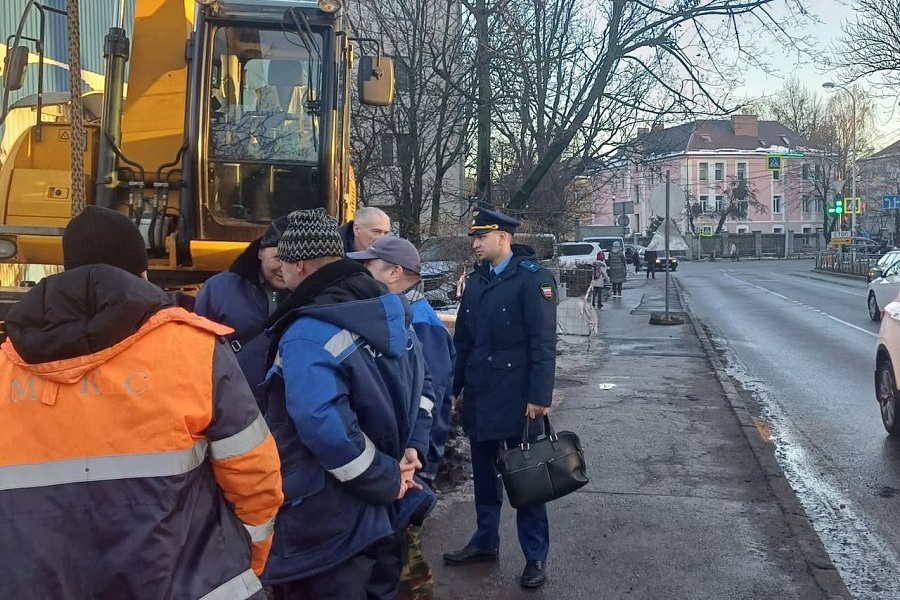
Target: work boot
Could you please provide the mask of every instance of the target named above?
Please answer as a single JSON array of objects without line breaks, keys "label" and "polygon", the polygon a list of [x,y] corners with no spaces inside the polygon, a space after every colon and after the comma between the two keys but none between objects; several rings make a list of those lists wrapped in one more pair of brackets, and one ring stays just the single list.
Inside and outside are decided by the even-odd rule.
[{"label": "work boot", "polygon": [[537,560],[528,560],[520,580],[521,587],[526,588],[538,588],[544,585],[546,581],[546,576],[544,568],[544,562]]},{"label": "work boot", "polygon": [[453,552],[443,554],[443,559],[446,564],[452,566],[463,565],[484,562],[497,562],[500,552],[496,549],[481,549],[467,544],[463,549]]}]

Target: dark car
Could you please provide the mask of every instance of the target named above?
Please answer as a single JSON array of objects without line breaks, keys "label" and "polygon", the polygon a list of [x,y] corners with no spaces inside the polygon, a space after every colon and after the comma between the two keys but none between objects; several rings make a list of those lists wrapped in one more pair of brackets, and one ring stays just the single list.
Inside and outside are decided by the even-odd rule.
[{"label": "dark car", "polygon": [[[665,258],[664,254],[658,253],[658,256],[655,262],[655,271],[660,272],[665,271]],[[677,269],[679,262],[676,257],[670,255],[669,260],[669,270],[674,271]]]},{"label": "dark car", "polygon": [[457,284],[461,276],[472,267],[474,259],[471,237],[463,235],[457,236],[439,236],[430,238],[421,245],[419,250],[422,263],[421,276],[426,297],[431,305],[436,308],[449,306],[457,302]]}]

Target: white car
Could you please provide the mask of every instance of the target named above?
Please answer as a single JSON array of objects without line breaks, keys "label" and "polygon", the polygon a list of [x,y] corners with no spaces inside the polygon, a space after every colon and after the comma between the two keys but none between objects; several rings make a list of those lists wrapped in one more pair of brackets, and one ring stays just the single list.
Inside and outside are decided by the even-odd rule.
[{"label": "white car", "polygon": [[900,302],[891,301],[885,305],[883,318],[876,346],[875,381],[876,398],[879,404],[883,424],[886,430],[891,436],[900,437],[900,393],[897,388],[897,380],[895,363],[900,364],[900,317]]},{"label": "white car", "polygon": [[882,309],[890,303],[894,301],[900,293],[900,262],[895,262],[885,270],[880,277],[877,277],[868,283],[867,290],[867,306],[870,319],[874,321],[880,321],[882,316]]},{"label": "white car", "polygon": [[561,268],[573,268],[578,266],[591,265],[596,259],[597,255],[602,249],[601,244],[594,242],[564,242],[557,244],[557,249],[558,263]]}]

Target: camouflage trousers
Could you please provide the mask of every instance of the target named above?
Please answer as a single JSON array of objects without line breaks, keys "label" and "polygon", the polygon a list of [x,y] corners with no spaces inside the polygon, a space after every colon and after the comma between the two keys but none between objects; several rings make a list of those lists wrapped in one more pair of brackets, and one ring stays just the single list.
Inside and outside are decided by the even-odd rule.
[{"label": "camouflage trousers", "polygon": [[434,579],[432,570],[425,560],[422,541],[422,527],[410,525],[405,532],[405,543],[403,547],[402,566],[399,589],[398,600],[432,600],[434,596]]}]

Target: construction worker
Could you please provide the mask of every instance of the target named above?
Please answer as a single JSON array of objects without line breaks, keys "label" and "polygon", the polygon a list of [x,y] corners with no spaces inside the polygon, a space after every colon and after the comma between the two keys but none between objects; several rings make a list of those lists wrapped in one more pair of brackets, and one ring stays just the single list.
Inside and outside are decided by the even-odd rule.
[{"label": "construction worker", "polygon": [[148,261],[143,238],[132,220],[114,211],[89,205],[67,225],[62,239],[65,271],[42,280],[10,310],[6,323],[9,338],[0,349],[0,384],[10,391],[10,401],[1,403],[0,470],[0,573],[4,598],[104,598],[129,599],[266,598],[259,580],[271,546],[275,515],[283,499],[277,448],[230,348],[221,337],[231,330],[170,304],[164,292],[146,280]]}]

